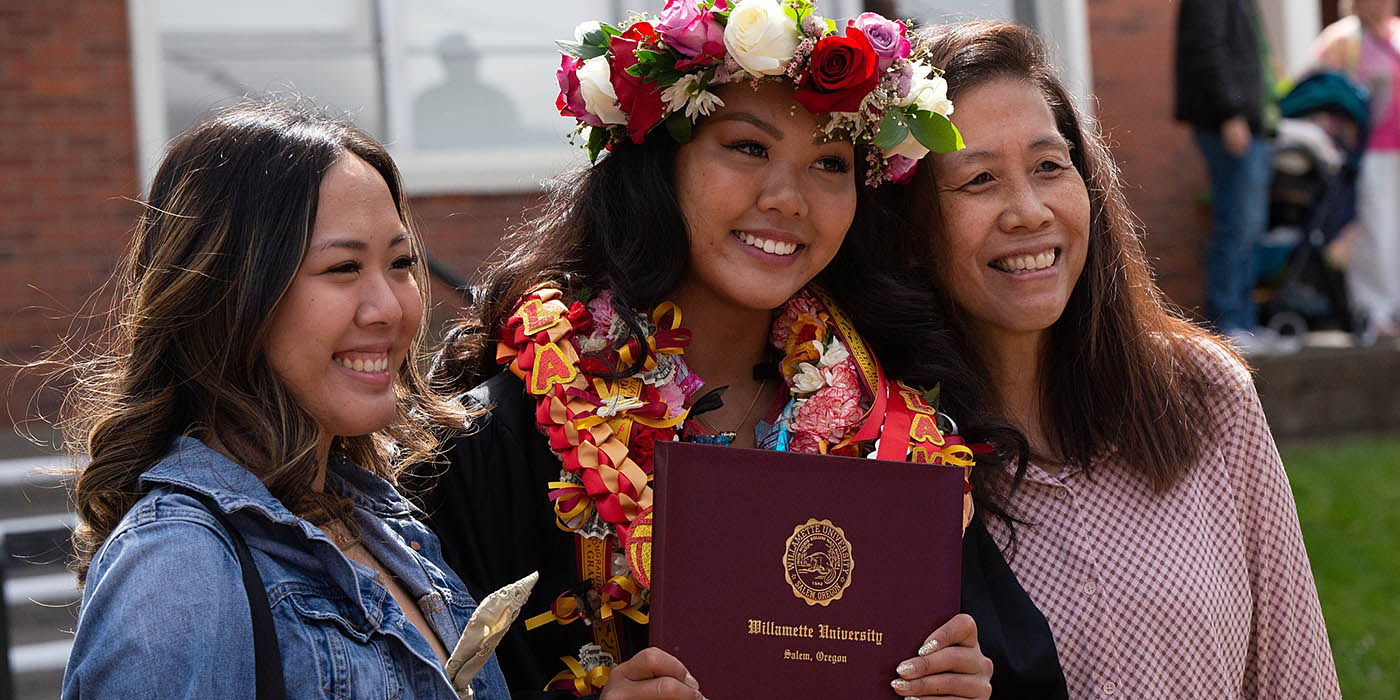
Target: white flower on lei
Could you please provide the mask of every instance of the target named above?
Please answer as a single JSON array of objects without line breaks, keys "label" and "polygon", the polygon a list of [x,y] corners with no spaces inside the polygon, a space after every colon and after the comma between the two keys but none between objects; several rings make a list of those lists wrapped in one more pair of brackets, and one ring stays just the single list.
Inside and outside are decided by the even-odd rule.
[{"label": "white flower on lei", "polygon": [[816,365],[804,361],[797,366],[798,371],[793,377],[793,387],[797,393],[806,394],[811,394],[826,386],[826,380]]},{"label": "white flower on lei", "polygon": [[675,83],[662,91],[661,97],[670,112],[684,111],[685,115],[693,120],[700,116],[709,116],[714,109],[725,104],[717,95],[702,88],[700,82],[700,75],[692,73],[685,75]]},{"label": "white flower on lei", "polygon": [[850,357],[847,348],[834,336],[828,345],[821,352],[819,363],[822,368],[828,368],[843,362]]},{"label": "white flower on lei", "polygon": [[783,74],[799,42],[799,33],[797,24],[776,0],[740,0],[730,14],[724,32],[724,42],[728,56],[732,57],[743,69],[754,76],[775,75]]}]

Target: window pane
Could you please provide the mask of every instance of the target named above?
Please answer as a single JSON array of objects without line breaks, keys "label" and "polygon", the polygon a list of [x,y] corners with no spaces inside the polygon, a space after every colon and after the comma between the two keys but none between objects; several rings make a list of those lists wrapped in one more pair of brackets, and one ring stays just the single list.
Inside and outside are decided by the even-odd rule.
[{"label": "window pane", "polygon": [[501,150],[560,145],[577,123],[558,115],[554,105],[558,90],[555,74],[560,60],[554,40],[572,38],[574,25],[587,18],[617,21],[622,17],[615,0],[529,0],[529,13],[523,16],[519,3],[466,3],[455,0],[406,0],[389,5],[396,14],[391,22],[400,61],[392,74],[399,81],[395,90],[404,123],[394,139],[401,146],[420,151],[459,150]]},{"label": "window pane", "polygon": [[1013,21],[1018,20],[1015,0],[896,0],[897,15],[901,17],[912,17],[928,22],[953,21],[979,19]]},{"label": "window pane", "polygon": [[343,113],[361,127],[381,138],[385,132],[372,0],[242,0],[237,3],[209,0],[160,0],[158,15],[161,62],[168,130],[172,136],[187,127],[212,108],[228,103],[246,94],[270,91],[295,92],[336,113]]}]

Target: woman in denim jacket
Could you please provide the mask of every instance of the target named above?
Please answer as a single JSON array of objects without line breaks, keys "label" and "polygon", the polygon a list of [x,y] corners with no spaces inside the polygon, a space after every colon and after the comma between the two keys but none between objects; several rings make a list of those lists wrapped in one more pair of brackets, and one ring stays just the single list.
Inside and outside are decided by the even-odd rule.
[{"label": "woman in denim jacket", "polygon": [[[265,692],[267,644],[255,644],[255,603],[266,594],[287,698],[509,698],[494,657],[471,679],[449,679],[445,664],[477,605],[443,562],[436,538],[414,518],[414,509],[397,491],[391,458],[422,457],[435,446],[416,418],[450,411],[428,391],[416,367],[427,289],[396,168],[381,145],[344,123],[283,105],[251,103],[231,109],[177,138],[156,175],[146,209],[117,278],[117,305],[104,356],[82,364],[66,406],[72,447],[92,456],[71,487],[82,524],[74,534],[77,573],[84,589],[74,645],[63,683],[63,698],[254,698]],[[264,590],[245,588],[237,540],[245,540]]]}]

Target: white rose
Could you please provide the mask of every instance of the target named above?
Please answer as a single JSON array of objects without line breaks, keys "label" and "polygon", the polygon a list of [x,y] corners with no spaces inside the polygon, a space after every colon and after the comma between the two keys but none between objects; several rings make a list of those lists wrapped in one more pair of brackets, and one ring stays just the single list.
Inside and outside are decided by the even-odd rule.
[{"label": "white rose", "polygon": [[583,21],[574,28],[574,37],[577,42],[583,43],[586,35],[593,32],[601,29],[601,22],[595,20]]},{"label": "white rose", "polygon": [[906,136],[905,140],[895,147],[891,149],[883,150],[886,158],[896,155],[904,156],[913,160],[919,160],[929,153],[929,149],[922,145],[911,132]]},{"label": "white rose", "polygon": [[620,109],[614,88],[610,81],[610,68],[605,56],[597,56],[584,62],[577,70],[577,75],[580,85],[580,93],[584,100],[586,109],[592,114],[598,116],[605,124],[625,124],[627,120],[624,112]]},{"label": "white rose", "polygon": [[[909,94],[900,103],[902,107],[913,104],[920,110],[934,112],[950,118],[953,111],[953,103],[947,99],[947,82],[942,76],[926,77],[930,69],[926,66],[915,70],[915,75],[911,80]],[[924,75],[918,75],[921,71]]]},{"label": "white rose", "polygon": [[724,33],[724,41],[727,52],[740,66],[753,75],[779,75],[784,73],[785,65],[791,58],[799,42],[797,25],[785,12],[776,0],[740,0],[730,14]]}]

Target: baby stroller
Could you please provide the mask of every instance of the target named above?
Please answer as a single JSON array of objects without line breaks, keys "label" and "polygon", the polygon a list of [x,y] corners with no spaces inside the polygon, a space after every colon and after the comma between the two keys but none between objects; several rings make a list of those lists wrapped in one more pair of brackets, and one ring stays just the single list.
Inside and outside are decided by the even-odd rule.
[{"label": "baby stroller", "polygon": [[1279,103],[1282,114],[1274,152],[1268,229],[1258,248],[1258,282],[1254,291],[1262,323],[1282,336],[1300,339],[1310,330],[1327,329],[1352,330],[1343,272],[1328,260],[1324,251],[1355,215],[1355,183],[1369,125],[1369,98],[1365,88],[1338,72],[1321,71],[1302,79]]}]

